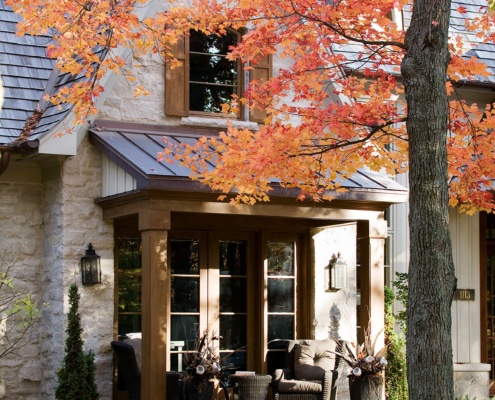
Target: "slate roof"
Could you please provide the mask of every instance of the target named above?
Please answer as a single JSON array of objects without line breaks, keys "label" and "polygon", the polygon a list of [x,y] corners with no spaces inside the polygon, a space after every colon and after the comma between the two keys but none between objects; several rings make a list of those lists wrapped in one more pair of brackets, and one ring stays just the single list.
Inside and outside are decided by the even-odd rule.
[{"label": "slate roof", "polygon": [[[28,117],[32,115],[42,98],[45,91],[52,93],[62,85],[67,85],[81,78],[68,75],[59,75],[54,69],[54,61],[46,57],[46,47],[50,41],[50,36],[28,36],[20,37],[15,35],[15,27],[20,18],[11,8],[5,5],[4,0],[0,0],[0,70],[4,84],[5,94],[3,108],[0,114],[0,146],[11,144],[18,138]],[[464,18],[470,18],[480,14],[480,7],[486,6],[486,0],[453,0],[452,29],[463,34],[468,42],[475,43],[476,39],[472,33],[466,31],[463,24]],[[63,105],[61,109],[49,104],[35,130],[30,134],[29,140],[36,141],[52,129],[67,116],[70,110],[68,105]],[[491,77],[479,77],[478,84],[495,85],[495,46],[490,44],[483,44],[471,49],[466,49],[466,56],[474,55],[484,61],[494,73]],[[360,50],[359,46],[349,45],[339,50],[350,56],[358,54]],[[456,11],[458,6],[463,6],[468,10],[468,14],[461,14]],[[350,64],[350,68],[359,68],[362,64],[358,62]],[[404,17],[404,21],[407,27],[408,21],[407,12]]]},{"label": "slate roof", "polygon": [[[197,182],[193,182],[188,178],[191,170],[177,163],[172,164],[157,161],[157,154],[162,151],[164,146],[162,138],[166,137],[169,142],[186,143],[192,146],[198,141],[201,136],[213,136],[219,132],[208,129],[128,123],[112,121],[97,120],[90,128],[90,142],[111,160],[126,172],[136,179],[136,190],[153,189],[211,193],[210,189]],[[342,186],[351,190],[343,193],[334,193],[335,199],[367,202],[398,203],[406,201],[408,192],[406,188],[384,175],[375,172],[360,170],[349,179],[340,180]],[[294,200],[296,190],[282,189],[275,184],[271,195],[277,197],[290,197]]]},{"label": "slate roof", "polygon": [[[69,84],[77,79],[67,74],[59,75],[54,69],[55,62],[46,56],[46,48],[52,38],[48,36],[31,36],[27,35],[22,37],[15,35],[16,24],[20,20],[20,16],[13,12],[11,8],[5,5],[4,0],[0,0],[0,70],[4,88],[4,101],[0,116],[0,146],[10,144],[16,140],[20,135],[28,117],[32,115],[46,91],[52,93],[62,84]],[[34,132],[29,136],[29,140],[36,140],[48,132],[67,116],[70,109],[68,105],[64,105],[61,110],[49,103]]]},{"label": "slate roof", "polygon": [[[469,58],[474,55],[486,64],[492,75],[486,77],[482,76],[477,76],[475,81],[465,81],[463,82],[481,85],[486,85],[490,86],[495,85],[495,45],[491,44],[478,44],[480,40],[476,38],[476,32],[468,31],[465,26],[465,19],[470,20],[481,15],[487,6],[487,0],[453,0],[452,2],[450,31],[452,36],[462,36],[464,43],[465,57]],[[353,70],[361,70],[366,66],[364,58],[359,56],[360,53],[366,54],[367,52],[361,44],[346,44],[341,46],[335,46],[335,51],[344,54],[349,61],[344,67]],[[403,9],[403,22],[405,30],[409,26],[411,17],[412,10],[411,3]],[[379,67],[391,74],[400,74],[399,66],[387,65],[382,65]],[[460,7],[466,8],[466,13],[461,13],[456,10]]]}]

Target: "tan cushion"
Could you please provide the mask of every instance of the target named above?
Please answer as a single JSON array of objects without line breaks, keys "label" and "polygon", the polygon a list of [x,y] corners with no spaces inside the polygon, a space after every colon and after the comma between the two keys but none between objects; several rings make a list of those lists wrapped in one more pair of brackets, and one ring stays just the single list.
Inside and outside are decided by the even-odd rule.
[{"label": "tan cushion", "polygon": [[318,393],[322,392],[322,386],[321,381],[311,381],[289,380],[283,380],[279,382],[278,391],[282,393],[298,392],[301,393]]},{"label": "tan cushion", "polygon": [[323,380],[325,371],[334,369],[335,361],[335,354],[331,352],[335,351],[335,341],[329,339],[324,340],[309,340],[301,342],[300,344],[296,346],[294,356],[294,374],[296,380]]}]

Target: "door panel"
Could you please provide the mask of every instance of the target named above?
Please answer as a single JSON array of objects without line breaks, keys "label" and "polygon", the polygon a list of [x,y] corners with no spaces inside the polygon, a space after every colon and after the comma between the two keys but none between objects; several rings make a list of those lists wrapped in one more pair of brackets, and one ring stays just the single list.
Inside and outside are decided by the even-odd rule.
[{"label": "door panel", "polygon": [[188,231],[184,232],[172,232],[170,240],[171,300],[170,335],[171,344],[169,352],[170,370],[180,370],[184,367],[181,362],[183,353],[194,348],[194,340],[207,329],[211,337],[219,336],[220,340],[214,344],[219,347],[222,366],[243,370],[249,368],[253,358],[251,354],[254,350],[254,346],[249,344],[247,332],[248,324],[253,318],[254,309],[247,300],[251,283],[248,271],[253,271],[254,241],[251,234],[243,233],[199,232]]}]

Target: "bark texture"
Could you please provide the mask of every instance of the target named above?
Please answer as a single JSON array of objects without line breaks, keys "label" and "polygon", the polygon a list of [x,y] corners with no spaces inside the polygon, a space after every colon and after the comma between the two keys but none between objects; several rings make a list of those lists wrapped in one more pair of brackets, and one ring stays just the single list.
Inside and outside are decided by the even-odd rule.
[{"label": "bark texture", "polygon": [[410,183],[410,212],[409,216],[410,246],[409,286],[407,328],[407,366],[409,390],[409,398],[413,400],[454,399],[452,342],[451,337],[451,306],[456,283],[448,219],[448,184],[446,140],[448,116],[448,101],[446,91],[447,66],[450,58],[448,48],[448,34],[451,0],[414,0],[411,26],[407,32],[405,42],[407,53],[401,65],[408,107],[407,127],[409,140]]}]

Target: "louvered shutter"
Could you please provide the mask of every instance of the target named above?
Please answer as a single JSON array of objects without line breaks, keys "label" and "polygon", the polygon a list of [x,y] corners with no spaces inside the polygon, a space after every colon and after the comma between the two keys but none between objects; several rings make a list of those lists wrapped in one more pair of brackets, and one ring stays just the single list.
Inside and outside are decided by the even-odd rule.
[{"label": "louvered shutter", "polygon": [[166,66],[165,95],[165,109],[166,115],[175,116],[189,116],[189,39],[187,37],[181,39],[172,47],[172,51],[175,56],[182,63],[178,68],[171,69],[168,62]]},{"label": "louvered shutter", "polygon": [[[272,55],[267,55],[260,60],[258,64],[254,65],[250,73],[250,81],[256,80],[261,83],[265,82],[272,77]],[[266,110],[262,110],[255,108],[250,111],[250,121],[262,123],[267,116]]]}]

